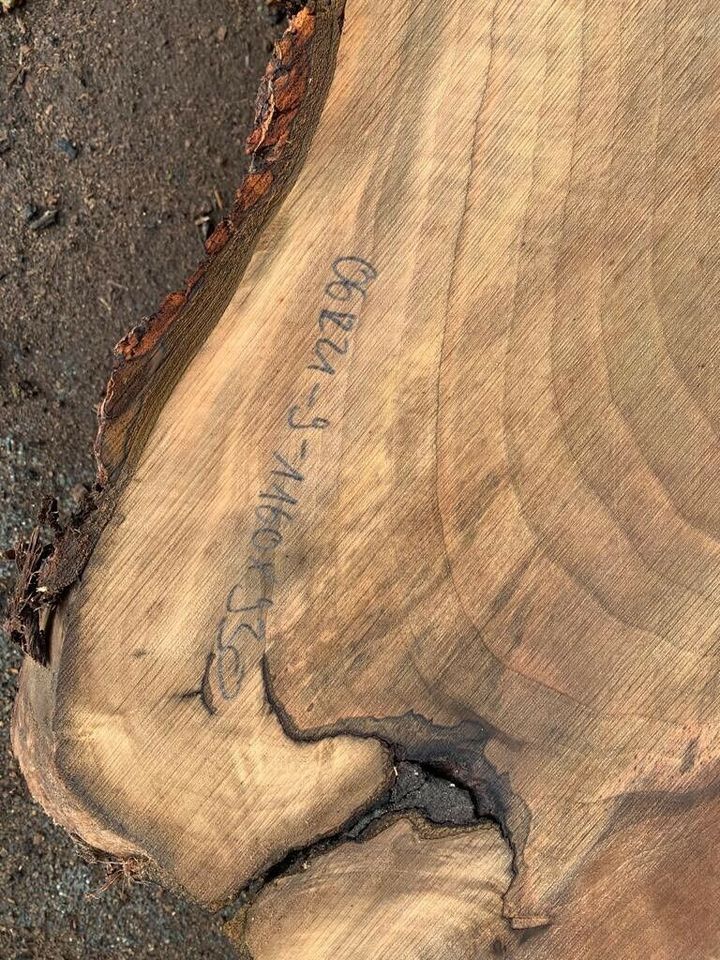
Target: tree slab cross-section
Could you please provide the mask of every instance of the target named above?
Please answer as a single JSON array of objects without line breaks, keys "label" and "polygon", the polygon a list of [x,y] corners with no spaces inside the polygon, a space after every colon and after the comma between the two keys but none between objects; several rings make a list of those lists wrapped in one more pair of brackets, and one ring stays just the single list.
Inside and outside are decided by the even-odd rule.
[{"label": "tree slab cross-section", "polygon": [[[123,340],[99,418],[97,483],[81,516],[46,547],[37,539],[18,554],[21,574],[9,624],[28,649],[15,713],[14,745],[30,787],[53,817],[91,846],[128,859],[210,907],[246,896],[230,932],[258,960],[473,960],[479,958],[711,960],[720,954],[720,371],[717,330],[720,283],[720,16],[710,0],[474,0],[473,4],[352,0],[318,3],[297,13],[267,69],[248,146],[253,160],[230,217],[208,240],[208,259],[181,290]],[[397,786],[402,763],[444,797],[434,813]]]}]

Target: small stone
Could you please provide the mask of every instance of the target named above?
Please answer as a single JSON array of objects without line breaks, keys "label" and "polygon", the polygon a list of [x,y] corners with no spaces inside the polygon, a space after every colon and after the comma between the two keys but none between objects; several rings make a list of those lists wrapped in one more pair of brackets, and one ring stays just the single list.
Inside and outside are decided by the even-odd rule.
[{"label": "small stone", "polygon": [[223,43],[227,37],[228,33],[228,29],[225,25],[221,25],[216,32],[217,43]]},{"label": "small stone", "polygon": [[79,150],[78,145],[64,137],[61,137],[56,140],[56,146],[68,157],[71,162],[78,158]]},{"label": "small stone", "polygon": [[36,208],[35,213],[30,218],[26,218],[30,229],[34,231],[40,231],[56,223],[58,212],[57,208],[47,208],[39,213]]},{"label": "small stone", "polygon": [[39,395],[39,391],[36,385],[30,379],[23,379],[18,382],[18,389],[24,398],[31,399],[36,397]]}]

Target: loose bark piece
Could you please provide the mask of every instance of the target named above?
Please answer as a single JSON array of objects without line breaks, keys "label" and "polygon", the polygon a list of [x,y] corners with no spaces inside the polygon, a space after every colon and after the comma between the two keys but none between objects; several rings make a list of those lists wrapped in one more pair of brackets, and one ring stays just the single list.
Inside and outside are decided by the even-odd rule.
[{"label": "loose bark piece", "polygon": [[498,830],[491,826],[472,830],[431,828],[403,819],[364,843],[349,843],[308,863],[298,873],[275,880],[249,909],[244,924],[235,924],[241,946],[244,941],[253,960],[411,960],[475,960],[479,957],[503,956],[508,933],[501,918],[501,898],[510,881],[510,855]]},{"label": "loose bark piece", "polygon": [[[517,956],[575,959],[581,937],[595,937],[596,957],[618,956],[618,944],[591,931],[611,930],[620,905],[637,888],[665,920],[662,944],[651,924],[625,925],[621,956],[675,957],[690,943],[703,960],[720,941],[717,911],[678,913],[666,896],[664,869],[692,880],[695,904],[708,903],[717,887],[718,857],[711,852],[697,871],[676,832],[712,837],[720,755],[718,682],[720,409],[714,323],[719,287],[717,137],[720,36],[705,0],[478,2],[475,6],[350,0],[334,79],[309,149],[308,143],[332,70],[339,8],[302,12],[266,75],[250,145],[256,164],[210,266],[148,326],[127,339],[103,409],[98,447],[102,488],[84,525],[62,536],[52,554],[29,552],[15,616],[32,638],[50,637],[50,669],[29,662],[23,672],[14,741],[32,788],[65,825],[105,846],[148,858],[204,902],[222,900],[289,851],[336,830],[380,798],[392,778],[392,755],[433,766],[472,789],[477,807],[500,823],[514,866],[501,910]],[[650,853],[618,877],[624,850]],[[368,853],[355,845],[333,855],[361,864]]]}]

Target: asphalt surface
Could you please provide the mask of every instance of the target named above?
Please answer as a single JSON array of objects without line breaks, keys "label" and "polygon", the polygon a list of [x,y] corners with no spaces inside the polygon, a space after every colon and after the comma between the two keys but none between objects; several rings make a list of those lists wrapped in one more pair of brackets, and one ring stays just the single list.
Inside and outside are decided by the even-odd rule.
[{"label": "asphalt surface", "polygon": [[[95,429],[95,409],[109,372],[113,344],[191,272],[202,255],[202,237],[223,214],[246,165],[243,149],[258,83],[278,28],[262,0],[28,0],[0,19],[0,546],[31,530],[43,494],[55,495],[67,510],[95,474],[90,448]],[[236,956],[221,934],[222,917],[213,917],[153,885],[116,883],[103,892],[104,869],[84,863],[70,839],[31,801],[9,747],[9,726],[21,655],[3,637],[0,641],[0,958],[51,960],[145,958],[219,960]],[[13,582],[10,562],[0,562],[0,592]]]}]

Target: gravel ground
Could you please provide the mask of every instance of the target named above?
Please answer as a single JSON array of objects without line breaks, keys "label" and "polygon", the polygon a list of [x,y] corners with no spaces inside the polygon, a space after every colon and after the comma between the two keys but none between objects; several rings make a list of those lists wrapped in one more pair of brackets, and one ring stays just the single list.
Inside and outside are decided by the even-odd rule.
[{"label": "gravel ground", "polygon": [[[109,371],[112,344],[142,316],[154,310],[165,292],[178,286],[200,259],[202,235],[220,218],[244,169],[242,143],[249,127],[257,84],[278,26],[272,23],[263,0],[29,0],[0,19],[0,546],[31,528],[42,494],[54,494],[66,509],[94,474],[90,448],[95,428],[95,408]],[[99,895],[104,878],[101,867],[84,865],[70,841],[30,799],[9,748],[9,726],[20,656],[4,639],[0,639],[0,958],[57,960],[123,958],[227,958],[235,956],[220,932],[221,921],[151,885],[114,886]],[[0,592],[12,582],[9,563],[0,564]]]}]

